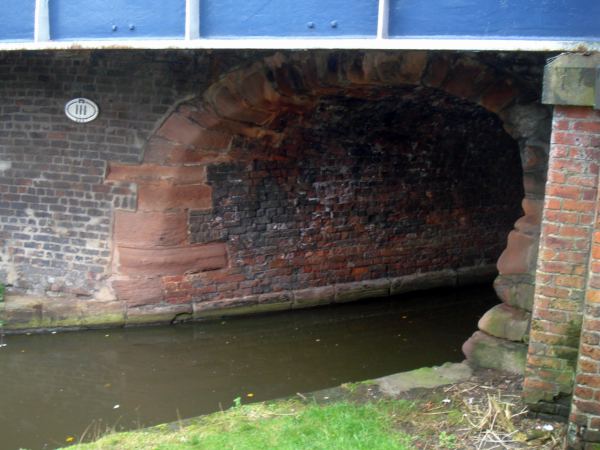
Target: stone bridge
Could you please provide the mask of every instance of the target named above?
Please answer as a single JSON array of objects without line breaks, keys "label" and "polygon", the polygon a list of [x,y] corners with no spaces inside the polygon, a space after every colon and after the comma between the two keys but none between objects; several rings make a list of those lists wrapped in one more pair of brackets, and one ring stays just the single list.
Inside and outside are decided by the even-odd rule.
[{"label": "stone bridge", "polygon": [[[462,350],[475,364],[525,373],[524,395],[534,412],[569,417],[569,448],[586,448],[600,441],[600,226],[597,221],[600,150],[600,125],[597,53],[565,54],[545,62],[550,53],[439,51],[330,50],[286,51],[99,50],[72,52],[28,51],[0,52],[0,278],[9,292],[1,306],[5,331],[45,328],[135,325],[299,308],[493,280],[501,303],[486,314]],[[64,102],[75,97],[90,97],[101,107],[97,120],[86,124],[71,123],[63,114]]]}]

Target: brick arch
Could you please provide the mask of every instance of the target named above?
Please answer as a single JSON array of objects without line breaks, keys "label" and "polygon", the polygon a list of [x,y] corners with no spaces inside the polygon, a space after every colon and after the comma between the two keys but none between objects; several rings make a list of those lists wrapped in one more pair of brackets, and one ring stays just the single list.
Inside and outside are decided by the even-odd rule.
[{"label": "brick arch", "polygon": [[[239,137],[264,140],[276,145],[282,140],[279,120],[309,112],[322,96],[343,94],[368,99],[373,88],[410,86],[436,89],[481,106],[501,118],[509,134],[519,142],[524,171],[525,198],[522,205],[525,213],[509,236],[507,248],[498,262],[500,275],[496,281],[497,291],[504,302],[502,314],[527,322],[530,308],[527,297],[533,282],[543,191],[547,146],[544,133],[548,115],[544,108],[529,103],[533,95],[504,72],[483,63],[472,55],[416,51],[412,52],[374,52],[358,53],[312,52],[274,55],[225,75],[198,96],[178,104],[147,142],[141,166],[111,165],[107,181],[135,181],[138,185],[138,207],[136,212],[116,211],[114,241],[113,286],[119,299],[127,303],[129,310],[148,308],[154,312],[164,309],[166,317],[178,313],[192,313],[194,291],[198,292],[188,274],[226,267],[229,263],[225,242],[196,244],[189,241],[189,213],[199,214],[212,208],[212,188],[207,182],[207,167],[232,160],[231,142]],[[259,305],[272,300],[258,297],[246,297],[246,305]],[[225,284],[240,282],[240,278],[231,273],[221,281]],[[498,336],[503,333],[491,328],[487,333]],[[280,299],[281,303],[291,307],[292,300]],[[225,306],[214,301],[215,310]],[[239,289],[243,297],[250,292]]]}]

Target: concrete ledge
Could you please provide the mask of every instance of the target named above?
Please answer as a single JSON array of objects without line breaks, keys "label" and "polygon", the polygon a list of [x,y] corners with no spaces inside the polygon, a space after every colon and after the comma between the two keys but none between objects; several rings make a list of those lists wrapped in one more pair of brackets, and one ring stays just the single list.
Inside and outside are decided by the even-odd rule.
[{"label": "concrete ledge", "polygon": [[565,53],[549,61],[545,67],[542,99],[542,103],[556,105],[591,106],[600,107],[597,101],[598,92],[596,92],[596,79],[600,64],[600,53],[591,53],[581,54]]},{"label": "concrete ledge", "polygon": [[147,324],[165,324],[190,320],[208,320],[223,317],[246,315],[303,308],[375,298],[435,288],[452,287],[473,282],[491,282],[496,274],[494,266],[475,266],[456,270],[452,269],[397,277],[337,284],[328,286],[286,291],[211,301],[176,304],[160,303],[149,305],[138,305],[130,302],[111,300],[84,300],[76,298],[60,298],[8,295],[5,302],[0,304],[0,319],[5,322],[3,330],[9,334],[35,330],[40,331],[63,328],[72,329],[129,326],[137,326]]},{"label": "concrete ledge", "polygon": [[0,319],[4,321],[3,331],[9,332],[23,332],[31,330],[65,328],[113,327],[124,326],[126,314],[124,302],[115,301],[85,300],[74,298],[56,298],[7,295],[5,302],[0,304]]},{"label": "concrete ledge", "polygon": [[419,273],[391,279],[391,284],[390,295],[397,295],[414,291],[446,287],[455,287],[457,284],[457,272],[451,269],[434,272]]},{"label": "concrete ledge", "polygon": [[452,269],[408,275],[406,276],[337,284],[333,285],[261,295],[194,303],[194,320],[201,320],[261,313],[312,307],[336,303],[342,303],[389,296],[437,288],[463,286],[477,283],[492,282],[497,275],[497,270],[493,264],[463,268],[456,270]]}]

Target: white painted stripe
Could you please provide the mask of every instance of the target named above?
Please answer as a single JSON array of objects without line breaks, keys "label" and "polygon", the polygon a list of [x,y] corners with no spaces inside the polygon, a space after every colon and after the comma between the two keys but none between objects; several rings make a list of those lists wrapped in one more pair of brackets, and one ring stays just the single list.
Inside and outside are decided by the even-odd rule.
[{"label": "white painted stripe", "polygon": [[288,49],[292,50],[309,49],[354,49],[442,50],[542,51],[600,51],[600,41],[560,41],[528,40],[434,39],[377,39],[373,38],[339,39],[334,38],[328,39],[259,38],[255,39],[241,39],[152,40],[116,40],[64,41],[0,43],[0,51],[19,50],[117,49]]},{"label": "white painted stripe", "polygon": [[49,41],[50,39],[49,7],[48,2],[50,0],[36,0],[35,7],[34,30],[34,41],[37,42]]},{"label": "white painted stripe", "polygon": [[192,40],[199,39],[200,35],[200,0],[186,0],[186,15],[185,38],[187,40]]},{"label": "white painted stripe", "polygon": [[378,16],[377,31],[377,39],[384,39],[388,37],[389,19],[389,0],[379,0]]}]

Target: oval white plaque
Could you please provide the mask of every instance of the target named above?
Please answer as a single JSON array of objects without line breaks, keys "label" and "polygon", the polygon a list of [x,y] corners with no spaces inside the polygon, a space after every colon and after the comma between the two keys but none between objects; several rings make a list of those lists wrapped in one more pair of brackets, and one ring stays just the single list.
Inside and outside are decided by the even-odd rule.
[{"label": "oval white plaque", "polygon": [[99,109],[97,104],[90,100],[85,98],[77,98],[68,102],[65,106],[65,113],[68,118],[78,123],[87,123],[93,121],[99,115]]}]

